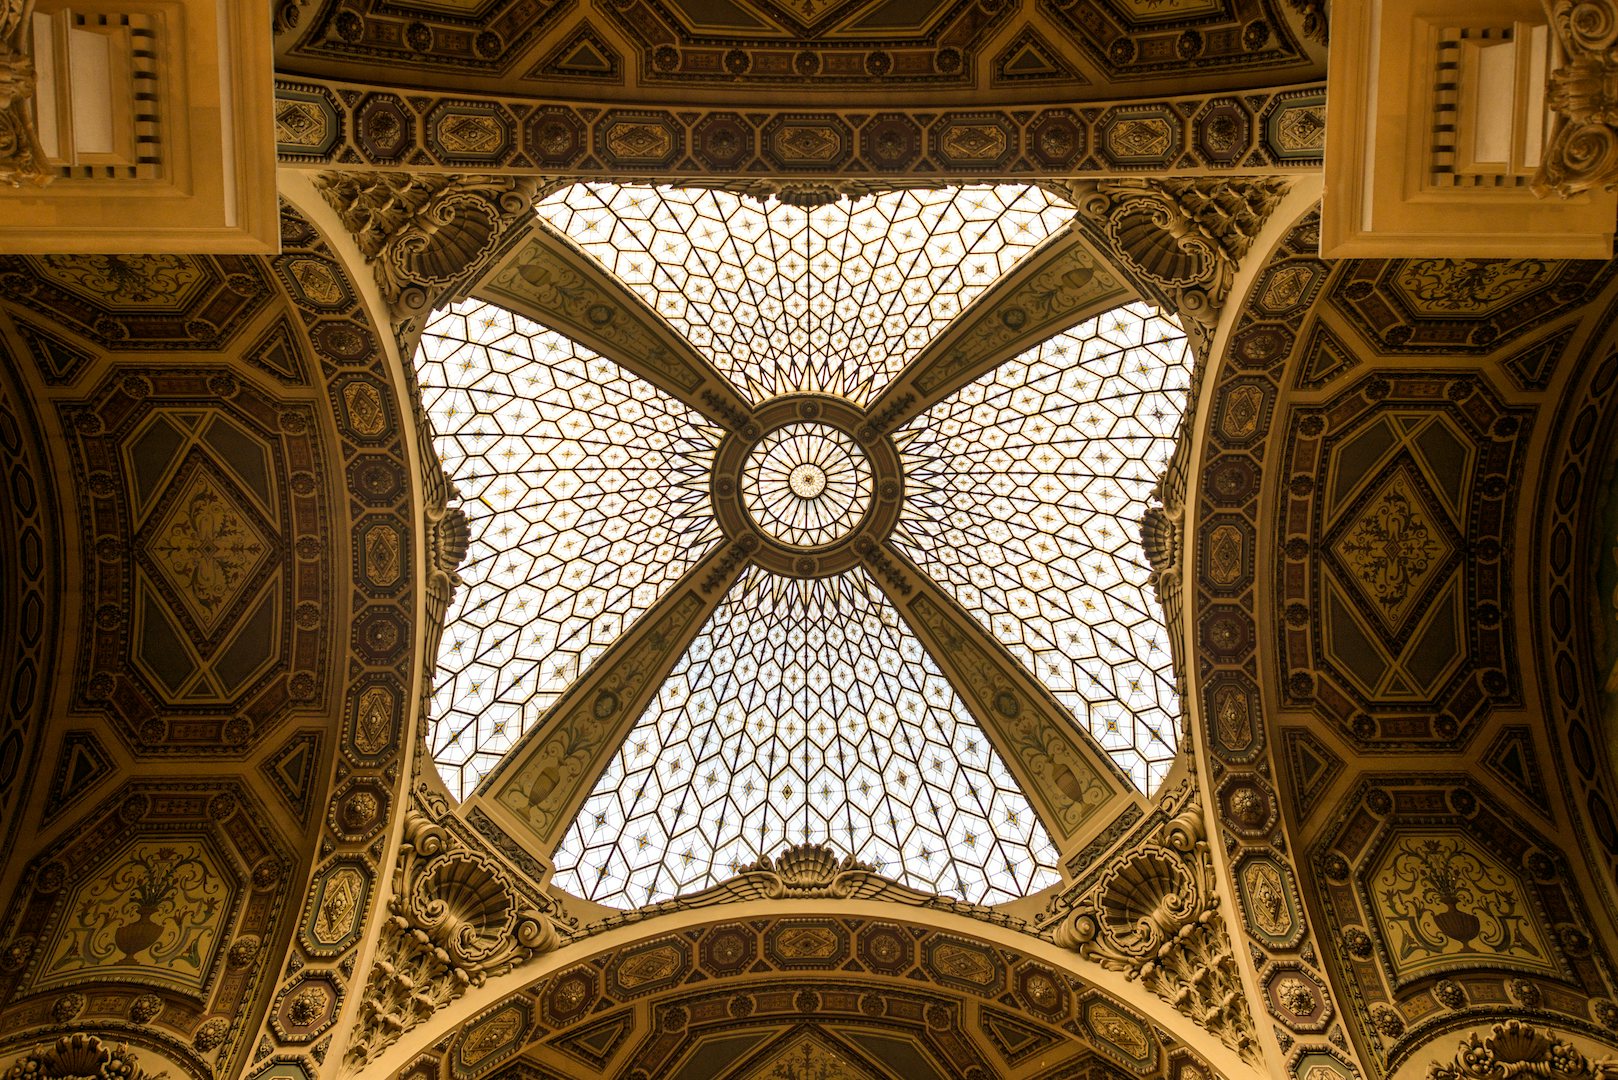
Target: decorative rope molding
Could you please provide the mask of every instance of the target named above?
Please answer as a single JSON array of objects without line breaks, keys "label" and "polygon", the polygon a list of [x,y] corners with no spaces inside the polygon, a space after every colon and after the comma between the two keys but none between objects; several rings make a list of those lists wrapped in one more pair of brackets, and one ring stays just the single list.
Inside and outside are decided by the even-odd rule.
[{"label": "decorative rope molding", "polygon": [[1290,185],[1287,180],[1259,176],[1252,178],[1132,179],[1078,180],[1063,186],[1079,211],[1078,221],[1087,236],[1113,255],[1115,265],[1133,279],[1143,293],[1176,313],[1200,355],[1204,353],[1232,284],[1237,266]]},{"label": "decorative rope molding", "polygon": [[1564,199],[1593,188],[1610,189],[1618,185],[1618,0],[1543,0],[1550,21],[1568,61],[1549,74],[1545,104],[1558,115],[1543,159],[1533,179],[1531,190],[1543,197],[1554,193]]},{"label": "decorative rope molding", "polygon": [[358,1068],[437,1011],[492,976],[506,973],[531,958],[559,947],[554,904],[542,895],[521,889],[496,860],[471,847],[434,820],[428,807],[419,801],[407,810],[404,834],[393,874],[393,895],[381,926],[377,950],[346,1056],[349,1066]]},{"label": "decorative rope molding", "polygon": [[1151,837],[1111,863],[1100,875],[1086,879],[1055,898],[1037,921],[1058,944],[1107,969],[1141,981],[1145,987],[1211,1033],[1254,1065],[1262,1065],[1261,1051],[1229,936],[1220,913],[1214,869],[1206,838],[1200,796],[1188,782],[1163,802],[1167,818]]},{"label": "decorative rope molding", "polygon": [[1550,1077],[1560,1080],[1618,1080],[1618,1059],[1593,1060],[1557,1036],[1516,1020],[1495,1025],[1487,1038],[1472,1033],[1460,1046],[1452,1062],[1431,1062],[1427,1075],[1428,1080],[1509,1080]]},{"label": "decorative rope molding", "polygon": [[34,63],[26,48],[34,0],[0,0],[0,181],[15,187],[26,183],[38,186],[48,185],[52,180],[28,105],[37,90]]}]

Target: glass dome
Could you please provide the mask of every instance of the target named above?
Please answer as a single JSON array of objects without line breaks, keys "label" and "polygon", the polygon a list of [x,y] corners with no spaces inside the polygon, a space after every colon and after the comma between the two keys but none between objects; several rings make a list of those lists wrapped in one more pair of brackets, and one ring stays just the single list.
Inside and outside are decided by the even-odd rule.
[{"label": "glass dome", "polygon": [[1150,594],[1137,528],[1186,411],[1191,358],[1179,327],[1135,303],[1068,327],[961,386],[919,401],[887,432],[868,413],[910,365],[927,362],[956,316],[1066,229],[1074,210],[1043,189],[1009,186],[906,190],[806,209],[717,191],[576,184],[541,203],[540,220],[641,298],[757,410],[734,431],[638,375],[635,356],[600,356],[555,330],[483,301],[464,301],[433,317],[416,362],[438,449],[472,524],[472,547],[440,650],[429,749],[451,792],[464,799],[595,661],[740,529],[758,552],[713,606],[620,745],[594,763],[599,775],[553,855],[560,887],[608,905],[635,906],[709,886],[787,843],[825,842],[918,889],[989,904],[1029,894],[1057,881],[1053,839],[967,701],[870,567],[873,550],[916,569],[1051,695],[1142,793],[1153,793],[1175,758],[1178,709],[1162,612]]}]

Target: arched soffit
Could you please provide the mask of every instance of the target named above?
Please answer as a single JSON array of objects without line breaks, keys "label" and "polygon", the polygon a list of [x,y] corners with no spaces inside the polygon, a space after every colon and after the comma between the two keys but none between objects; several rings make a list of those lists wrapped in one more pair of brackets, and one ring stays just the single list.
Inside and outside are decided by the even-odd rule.
[{"label": "arched soffit", "polygon": [[1618,364],[1610,305],[1599,312],[1593,333],[1563,391],[1545,460],[1534,558],[1536,609],[1546,612],[1540,660],[1548,714],[1567,743],[1566,793],[1590,826],[1585,839],[1597,869],[1598,893],[1608,899],[1609,909],[1618,904],[1618,826],[1613,822],[1618,793],[1613,781],[1618,769],[1618,711],[1612,692],[1611,674],[1618,662],[1618,506],[1613,484],[1618,483],[1618,411],[1613,390],[1618,389]]},{"label": "arched soffit", "polygon": [[[0,341],[0,701],[7,703],[0,718],[0,851],[16,851],[25,807],[33,790],[62,633],[57,616],[61,573],[59,486],[51,481],[47,454],[36,417],[38,408],[19,370],[19,358],[5,341]],[[0,891],[9,887],[14,866],[0,873]]]},{"label": "arched soffit", "polygon": [[491,983],[453,1015],[433,1019],[432,1033],[368,1066],[404,1080],[497,1077],[565,1077],[581,1071],[616,1077],[737,1077],[769,1075],[763,1065],[788,1053],[839,1054],[851,1059],[851,1075],[876,1078],[1068,1076],[1233,1077],[1254,1073],[1216,1040],[1129,983],[1110,988],[1072,968],[1071,957],[1048,943],[941,911],[917,920],[915,910],[878,902],[755,901],[723,911],[689,912],[631,925],[565,947],[519,973]]},{"label": "arched soffit", "polygon": [[1173,91],[1231,92],[1311,81],[1324,72],[1326,4],[1315,0],[1212,0],[1161,10],[1159,5],[1113,0],[1078,5],[1004,0],[784,4],[763,0],[738,0],[720,5],[609,0],[578,4],[497,0],[457,13],[429,0],[311,4],[308,0],[285,0],[277,5],[276,67],[284,73],[430,89],[601,99],[629,105],[693,102],[800,107],[805,95],[854,104],[868,98],[890,108],[908,99],[919,105],[1076,101]]},{"label": "arched soffit", "polygon": [[[1191,701],[1219,843],[1247,943],[1256,1007],[1268,1011],[1291,1075],[1390,1075],[1482,1017],[1511,1009],[1601,1039],[1612,992],[1605,973],[1604,916],[1581,905],[1581,848],[1553,775],[1561,749],[1540,721],[1532,619],[1523,610],[1532,577],[1519,533],[1535,506],[1527,462],[1546,444],[1549,411],[1615,282],[1612,264],[1556,261],[1319,260],[1317,212],[1292,204],[1292,221],[1262,261],[1248,268],[1221,330],[1204,396],[1186,527],[1188,621],[1198,657]],[[1470,893],[1449,895],[1455,874],[1469,883]]]},{"label": "arched soffit", "polygon": [[[419,646],[423,514],[406,440],[413,417],[401,367],[369,315],[364,289],[307,216],[284,203],[277,258],[178,255],[0,257],[0,339],[20,371],[57,458],[38,473],[64,501],[66,548],[82,568],[81,603],[59,604],[65,646],[35,787],[9,864],[19,869],[0,940],[0,1052],[10,1056],[67,1032],[128,1044],[150,1069],[199,1078],[244,1073],[254,1049],[272,1045],[290,1070],[318,1071],[310,1027],[334,1023],[375,897],[378,867],[409,760],[407,732]],[[297,926],[314,926],[299,904],[314,864],[317,880],[346,883],[351,904],[287,949]]]}]

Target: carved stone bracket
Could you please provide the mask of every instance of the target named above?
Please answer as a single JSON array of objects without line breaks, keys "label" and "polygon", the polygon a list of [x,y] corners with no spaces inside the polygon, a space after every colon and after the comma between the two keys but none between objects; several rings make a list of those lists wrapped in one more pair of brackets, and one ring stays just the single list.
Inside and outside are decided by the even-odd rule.
[{"label": "carved stone bracket", "polygon": [[26,183],[43,187],[52,181],[28,104],[37,89],[33,58],[27,54],[26,46],[34,0],[0,0],[0,181],[15,187]]},{"label": "carved stone bracket", "polygon": [[1190,783],[1162,803],[1159,823],[1152,835],[1054,899],[1037,921],[1059,946],[1077,951],[1084,958],[1141,983],[1256,1066],[1261,1063],[1261,1052],[1230,938],[1219,911],[1214,869],[1206,838],[1200,797]]},{"label": "carved stone bracket", "polygon": [[1113,255],[1116,266],[1133,280],[1142,293],[1177,314],[1200,355],[1204,354],[1242,257],[1289,187],[1289,181],[1267,177],[1247,178],[1133,179],[1072,181],[1065,188],[1079,210],[1079,222],[1088,237]]},{"label": "carved stone bracket", "polygon": [[499,861],[469,844],[437,821],[420,801],[407,810],[403,837],[393,874],[393,889],[346,1057],[349,1065],[357,1068],[467,990],[559,946],[555,904],[541,894],[521,888]]},{"label": "carved stone bracket", "polygon": [[543,195],[548,181],[539,177],[418,175],[395,172],[328,172],[315,175],[314,185],[339,216],[373,269],[406,352],[412,351],[424,315],[481,270],[483,260],[521,234],[521,226],[532,219],[534,202]]},{"label": "carved stone bracket", "polygon": [[1557,119],[1531,189],[1541,197],[1553,193],[1565,198],[1593,188],[1611,189],[1618,185],[1618,0],[1544,0],[1545,9],[1567,60],[1549,74],[1545,104],[1557,114]]},{"label": "carved stone bracket", "polygon": [[1433,1062],[1429,1067],[1427,1080],[1511,1080],[1518,1078],[1554,1077],[1558,1080],[1615,1080],[1618,1076],[1618,1060],[1592,1060],[1573,1046],[1555,1035],[1515,1019],[1494,1026],[1490,1034],[1483,1038],[1474,1033],[1461,1043],[1453,1060],[1447,1063]]}]

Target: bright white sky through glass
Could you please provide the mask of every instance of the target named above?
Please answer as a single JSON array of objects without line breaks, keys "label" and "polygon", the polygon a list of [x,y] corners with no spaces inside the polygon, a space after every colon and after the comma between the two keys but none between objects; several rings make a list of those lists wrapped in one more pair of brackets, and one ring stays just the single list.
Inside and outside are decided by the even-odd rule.
[{"label": "bright white sky through glass", "polygon": [[767,203],[721,191],[579,184],[543,200],[539,214],[627,284],[757,402],[791,391],[825,391],[863,403],[876,393],[959,312],[1014,264],[1070,221],[1074,210],[1040,188],[1009,186],[903,190],[807,210],[773,201]]},{"label": "bright white sky through glass", "polygon": [[417,360],[418,378],[440,456],[469,518],[472,542],[441,646],[432,709],[431,752],[452,792],[462,799],[569,684],[719,539],[708,501],[709,460],[718,436],[697,413],[569,339],[496,307],[469,300],[436,315],[424,333]]},{"label": "bright white sky through glass", "polygon": [[799,582],[751,568],[721,604],[609,766],[556,854],[557,884],[579,896],[634,906],[712,885],[788,843],[827,842],[917,888],[986,903],[1010,900],[1057,882],[1051,841],[1002,761],[899,613],[860,569],[827,579]]},{"label": "bright white sky through glass", "polygon": [[[601,777],[555,855],[558,885],[606,904],[633,906],[707,886],[789,842],[827,842],[916,887],[992,904],[1054,883],[1052,843],[993,748],[915,636],[861,570],[811,584],[750,568],[712,616]],[[416,362],[439,453],[471,519],[472,546],[439,656],[429,751],[454,794],[464,797],[575,679],[720,540],[707,498],[718,431],[685,405],[555,331],[473,300],[433,316]],[[1177,326],[1134,304],[1047,341],[934,405],[896,435],[905,457],[905,504],[893,541],[1054,693],[1144,792],[1154,791],[1174,759],[1179,711],[1161,611],[1149,589],[1137,525],[1185,410],[1191,358]],[[908,191],[806,210],[709,191],[574,185],[545,201],[541,217],[618,275],[755,400],[815,389],[867,402],[966,305],[1069,219],[1073,210],[1031,186]]]},{"label": "bright white sky through glass", "polygon": [[1161,607],[1151,593],[1138,524],[1169,458],[1186,407],[1191,358],[1183,331],[1142,304],[1131,304],[1055,337],[958,391],[915,420],[900,434],[906,453],[906,493],[897,539],[900,548],[938,581],[1069,708],[1143,792],[1155,792],[1176,754],[1178,705]]}]

